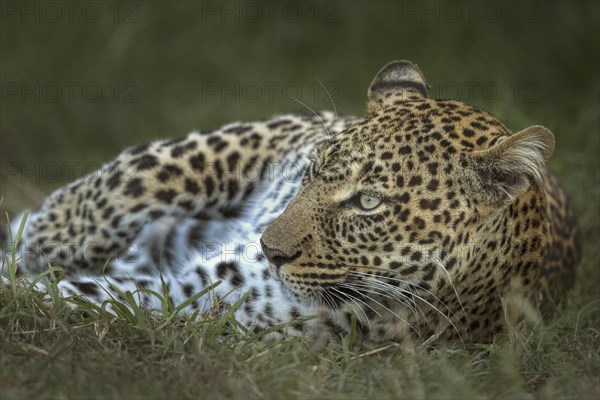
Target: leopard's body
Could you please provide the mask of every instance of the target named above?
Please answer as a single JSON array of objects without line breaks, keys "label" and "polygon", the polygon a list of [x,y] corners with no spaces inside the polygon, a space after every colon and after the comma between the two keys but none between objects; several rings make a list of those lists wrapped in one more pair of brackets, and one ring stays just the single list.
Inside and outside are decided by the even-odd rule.
[{"label": "leopard's body", "polygon": [[[449,340],[487,341],[504,327],[501,297],[511,290],[519,290],[537,302],[571,281],[578,255],[574,217],[564,193],[544,165],[554,147],[553,135],[543,127],[531,127],[515,134],[490,114],[456,101],[427,99],[421,71],[408,62],[393,62],[380,71],[369,88],[369,115],[363,119],[326,113],[304,116],[288,115],[261,122],[231,124],[209,133],[193,133],[179,140],[161,141],[129,149],[98,172],[58,190],[30,217],[22,238],[20,268],[37,273],[49,264],[64,266],[67,276],[58,284],[66,295],[82,294],[98,304],[120,292],[146,288],[162,293],[161,273],[173,303],[179,304],[218,280],[211,293],[187,306],[185,311],[210,311],[213,299],[234,302],[247,294],[235,317],[247,327],[259,329],[313,315],[317,318],[295,323],[278,333],[288,335],[348,331],[353,319],[370,340],[423,341],[431,337]],[[150,309],[159,306],[157,297],[138,292],[141,303]]]}]

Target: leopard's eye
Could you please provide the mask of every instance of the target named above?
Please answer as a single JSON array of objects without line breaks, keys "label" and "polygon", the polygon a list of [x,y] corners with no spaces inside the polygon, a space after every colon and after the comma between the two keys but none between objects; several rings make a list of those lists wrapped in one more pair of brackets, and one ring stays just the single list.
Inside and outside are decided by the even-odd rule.
[{"label": "leopard's eye", "polygon": [[372,210],[379,206],[381,203],[381,199],[365,194],[361,194],[358,200],[358,203],[362,209],[367,210]]}]

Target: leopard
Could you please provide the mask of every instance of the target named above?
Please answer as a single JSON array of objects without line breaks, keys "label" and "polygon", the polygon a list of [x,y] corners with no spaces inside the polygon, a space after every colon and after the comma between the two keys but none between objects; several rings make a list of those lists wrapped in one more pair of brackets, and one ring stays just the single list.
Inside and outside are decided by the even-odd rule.
[{"label": "leopard", "polygon": [[[16,255],[18,272],[31,278],[53,265],[63,268],[64,276],[57,285],[64,297],[78,296],[99,306],[130,293],[147,310],[161,309],[160,298],[151,294],[168,292],[168,300],[190,314],[222,313],[235,303],[234,316],[241,326],[253,332],[272,331],[276,338],[322,334],[336,337],[358,331],[368,342],[489,342],[507,330],[504,299],[513,292],[540,306],[563,296],[573,283],[580,252],[577,223],[571,201],[547,166],[556,145],[552,131],[538,124],[514,132],[492,114],[457,100],[429,98],[427,81],[417,64],[399,59],[384,66],[369,84],[366,117],[342,116],[330,111],[282,115],[259,121],[231,123],[210,131],[195,131],[180,138],[155,141],[126,149],[114,161],[52,193],[38,210],[29,213],[18,246],[3,249],[4,255]],[[16,217],[10,230],[16,233],[22,221]]]}]

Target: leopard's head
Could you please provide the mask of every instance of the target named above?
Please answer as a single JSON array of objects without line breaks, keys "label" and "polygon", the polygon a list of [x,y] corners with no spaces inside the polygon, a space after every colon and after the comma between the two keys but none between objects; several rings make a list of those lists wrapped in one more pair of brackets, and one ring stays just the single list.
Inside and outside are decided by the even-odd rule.
[{"label": "leopard's head", "polygon": [[540,126],[532,126],[514,134],[492,115],[457,101],[427,99],[425,80],[416,65],[406,61],[396,61],[387,65],[376,75],[369,88],[368,116],[340,134],[316,148],[300,190],[285,210],[264,232],[261,242],[272,269],[289,289],[301,297],[320,300],[327,304],[359,302],[378,294],[384,297],[396,289],[408,292],[422,291],[434,294],[454,279],[474,268],[478,258],[493,247],[498,255],[481,260],[482,264],[503,256],[498,236],[507,233],[506,218],[512,205],[533,190],[538,190],[545,168],[545,162],[553,152],[554,140],[551,132]]}]

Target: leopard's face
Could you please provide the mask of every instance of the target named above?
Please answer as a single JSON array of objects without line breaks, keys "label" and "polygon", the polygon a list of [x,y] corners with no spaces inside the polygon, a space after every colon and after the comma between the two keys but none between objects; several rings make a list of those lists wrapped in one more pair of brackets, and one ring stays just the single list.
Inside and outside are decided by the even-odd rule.
[{"label": "leopard's face", "polygon": [[[301,189],[283,213],[265,231],[262,242],[272,270],[290,290],[300,297],[318,300],[327,305],[367,301],[401,293],[434,293],[451,282],[457,273],[471,264],[471,258],[478,256],[477,248],[496,227],[489,223],[494,215],[507,207],[528,189],[534,176],[529,177],[525,160],[518,160],[519,152],[511,153],[513,147],[518,150],[519,140],[506,140],[512,133],[493,116],[459,102],[413,98],[377,111],[340,135],[316,149]],[[524,135],[525,139],[529,136],[542,143],[538,136]]]}]

